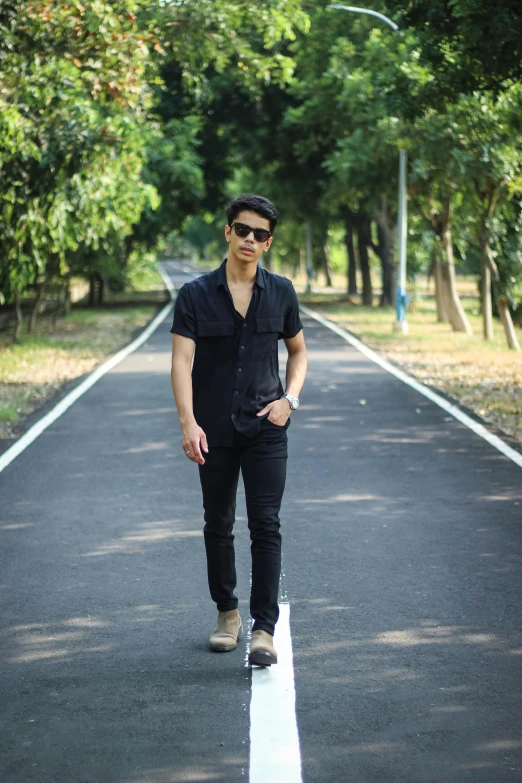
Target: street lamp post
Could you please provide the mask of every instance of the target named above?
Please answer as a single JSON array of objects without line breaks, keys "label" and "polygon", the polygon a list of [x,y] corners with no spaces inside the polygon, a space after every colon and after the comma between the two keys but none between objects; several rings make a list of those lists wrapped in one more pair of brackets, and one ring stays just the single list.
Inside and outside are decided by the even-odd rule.
[{"label": "street lamp post", "polygon": [[401,149],[399,156],[399,183],[398,206],[398,233],[399,269],[399,275],[396,288],[396,321],[393,327],[397,333],[408,334],[408,324],[406,318],[406,306],[408,299],[406,292],[406,259],[407,237],[407,205],[406,182],[406,174],[407,158],[405,149]]},{"label": "street lamp post", "polygon": [[[398,240],[399,262],[399,273],[396,291],[396,320],[394,327],[397,332],[407,334],[408,328],[405,309],[408,299],[406,292],[406,261],[407,239],[407,201],[406,182],[407,174],[406,170],[407,158],[405,150],[401,148],[399,158],[399,183],[398,206]],[[344,10],[349,12],[360,13],[373,16],[385,22],[395,31],[399,29],[397,24],[381,13],[368,9],[337,4],[326,5],[327,8]]]}]

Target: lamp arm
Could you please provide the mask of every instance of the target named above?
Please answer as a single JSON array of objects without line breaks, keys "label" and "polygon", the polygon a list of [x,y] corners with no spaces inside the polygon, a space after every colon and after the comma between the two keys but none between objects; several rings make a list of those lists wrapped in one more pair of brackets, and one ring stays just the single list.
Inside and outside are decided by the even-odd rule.
[{"label": "lamp arm", "polygon": [[378,18],[386,23],[395,31],[399,29],[397,24],[396,24],[391,20],[383,14],[369,9],[365,9],[357,7],[350,7],[338,4],[332,4],[326,6],[327,8],[340,9],[352,12],[360,13],[370,15]]}]

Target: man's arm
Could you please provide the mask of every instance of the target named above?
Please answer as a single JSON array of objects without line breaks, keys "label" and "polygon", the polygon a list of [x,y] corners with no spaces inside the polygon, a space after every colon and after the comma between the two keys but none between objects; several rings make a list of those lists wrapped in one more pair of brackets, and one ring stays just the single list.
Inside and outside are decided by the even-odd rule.
[{"label": "man's arm", "polygon": [[192,365],[195,347],[194,341],[187,337],[173,333],[172,348],[172,362],[171,375],[173,392],[179,416],[182,433],[182,444],[186,455],[190,460],[200,464],[206,463],[201,452],[208,453],[208,447],[205,433],[197,423],[194,416],[192,398]]},{"label": "man's arm", "polygon": [[284,340],[288,353],[288,358],[286,368],[286,393],[299,398],[300,393],[304,383],[307,371],[308,358],[304,338],[303,329],[295,337]]},{"label": "man's arm", "polygon": [[[303,331],[302,328],[299,333],[293,337],[284,340],[288,353],[288,357],[286,369],[286,392],[292,396],[299,397],[306,376],[308,360]],[[290,415],[291,411],[290,403],[287,399],[283,398],[270,403],[256,415],[259,417],[269,412],[268,418],[274,423],[283,427]]]}]

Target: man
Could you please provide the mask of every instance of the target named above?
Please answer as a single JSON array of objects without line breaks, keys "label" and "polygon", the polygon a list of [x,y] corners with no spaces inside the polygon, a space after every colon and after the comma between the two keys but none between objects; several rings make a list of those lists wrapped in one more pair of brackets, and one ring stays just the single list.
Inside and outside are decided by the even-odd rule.
[{"label": "man", "polygon": [[[267,666],[278,662],[273,642],[274,629],[279,615],[278,599],[281,558],[281,542],[279,512],[285,483],[287,456],[287,431],[292,410],[297,409],[307,367],[307,356],[296,294],[289,279],[265,271],[257,260],[270,249],[278,216],[269,200],[253,194],[237,198],[228,205],[225,233],[229,253],[219,268],[183,285],[178,294],[173,318],[172,383],[182,431],[182,445],[187,458],[199,465],[205,520],[204,535],[210,593],[218,609],[217,624],[210,638],[211,651],[226,652],[236,649],[242,628],[235,591],[236,579],[233,530],[239,472],[243,475],[251,543],[252,571],[250,610],[254,622],[248,663]],[[282,337],[288,350],[285,394],[278,373],[278,341]]]}]

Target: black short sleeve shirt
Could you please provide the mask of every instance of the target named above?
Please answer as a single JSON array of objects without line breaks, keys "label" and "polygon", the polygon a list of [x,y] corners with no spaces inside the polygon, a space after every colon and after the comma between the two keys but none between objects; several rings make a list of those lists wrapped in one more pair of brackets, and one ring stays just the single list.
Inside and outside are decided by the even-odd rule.
[{"label": "black short sleeve shirt", "polygon": [[226,279],[226,258],[219,268],[183,285],[178,292],[171,331],[194,340],[196,345],[192,373],[193,407],[196,420],[206,433],[209,445],[233,445],[234,430],[253,438],[265,424],[267,417],[257,418],[256,414],[268,404],[282,396],[284,392],[279,376],[278,340],[295,337],[302,329],[296,293],[290,279],[269,272],[258,266],[251,302],[245,318],[235,309]]}]

